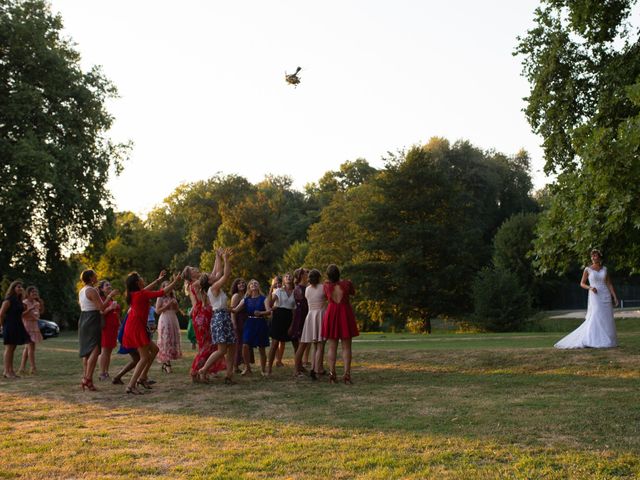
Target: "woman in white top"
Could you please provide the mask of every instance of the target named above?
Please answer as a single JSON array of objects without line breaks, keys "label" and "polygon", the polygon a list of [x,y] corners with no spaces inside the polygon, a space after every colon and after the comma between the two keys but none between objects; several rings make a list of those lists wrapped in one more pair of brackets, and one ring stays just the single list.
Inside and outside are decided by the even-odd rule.
[{"label": "woman in white top", "polygon": [[294,355],[297,348],[297,341],[293,342],[289,334],[289,330],[293,320],[293,313],[296,307],[293,277],[290,273],[286,273],[283,277],[283,286],[279,288],[275,288],[277,279],[274,279],[269,295],[269,301],[274,307],[272,315],[272,320],[269,334],[273,341],[272,342],[268,357],[267,375],[271,375],[273,365],[277,352],[281,345],[284,346],[288,341],[292,341],[294,351]]},{"label": "woman in white top", "polygon": [[324,373],[323,363],[325,339],[321,336],[322,324],[322,319],[326,304],[326,297],[323,286],[320,282],[321,274],[317,269],[312,269],[308,274],[309,283],[306,288],[305,293],[309,309],[305,319],[299,347],[296,352],[296,365],[301,365],[304,350],[313,342],[315,349],[310,376],[313,380],[317,380],[317,374]]},{"label": "woman in white top", "polygon": [[226,363],[226,374],[224,382],[229,385],[234,383],[232,379],[234,371],[233,362],[235,354],[236,342],[235,326],[228,308],[228,297],[222,288],[229,279],[231,275],[231,260],[232,250],[227,248],[222,251],[222,259],[224,263],[223,275],[211,285],[207,292],[208,299],[212,307],[213,313],[211,324],[211,333],[212,343],[216,345],[217,350],[209,356],[207,360],[198,373],[203,379],[211,366],[223,357],[225,357]]},{"label": "woman in white top", "polygon": [[102,314],[107,307],[108,301],[117,294],[117,290],[112,290],[103,302],[98,291],[94,286],[97,282],[97,274],[92,270],[84,270],[81,274],[81,279],[85,286],[79,291],[79,303],[81,312],[78,324],[79,348],[79,354],[82,359],[83,365],[83,377],[81,385],[82,389],[88,388],[91,392],[97,390],[94,385],[92,380],[94,371],[101,348]]},{"label": "woman in white top", "polygon": [[617,338],[612,306],[618,306],[618,299],[607,271],[606,267],[602,265],[602,253],[595,248],[591,253],[592,265],[585,268],[580,285],[584,289],[589,290],[588,299],[588,307],[585,321],[575,330],[555,344],[555,348],[564,349],[583,348],[587,347],[594,348],[608,348],[617,346]]}]

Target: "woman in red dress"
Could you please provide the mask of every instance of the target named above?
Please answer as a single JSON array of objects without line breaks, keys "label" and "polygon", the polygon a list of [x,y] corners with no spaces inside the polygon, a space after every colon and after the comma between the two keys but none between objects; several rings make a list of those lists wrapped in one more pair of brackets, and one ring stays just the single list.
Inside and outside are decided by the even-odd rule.
[{"label": "woman in red dress", "polygon": [[322,337],[327,339],[329,346],[328,352],[329,372],[329,383],[336,383],[336,373],[335,369],[338,340],[341,340],[344,366],[344,373],[343,380],[345,384],[352,384],[350,372],[352,356],[352,338],[359,335],[354,313],[349,301],[349,296],[354,295],[355,291],[352,283],[348,280],[340,280],[340,272],[337,266],[332,264],[328,266],[327,271],[328,280],[324,283],[324,291],[328,301],[328,305],[323,317],[322,328]]},{"label": "woman in red dress", "polygon": [[147,321],[149,313],[151,299],[163,296],[174,289],[180,280],[180,276],[175,276],[172,282],[164,289],[155,291],[151,290],[166,276],[164,269],[155,281],[147,285],[142,277],[136,272],[130,273],[125,281],[127,300],[130,307],[128,320],[125,326],[122,344],[126,348],[136,348],[141,358],[137,365],[126,389],[126,393],[135,394],[143,393],[136,389],[137,383],[148,389],[152,388],[144,381],[139,381],[143,372],[150,367],[158,351],[157,346],[150,339],[147,329]]},{"label": "woman in red dress", "polygon": [[200,273],[196,267],[188,266],[184,268],[182,275],[185,281],[185,292],[189,297],[192,303],[191,318],[198,347],[198,351],[192,363],[190,372],[193,383],[208,382],[207,373],[216,373],[226,368],[225,360],[221,359],[212,365],[204,376],[200,376],[198,372],[203,366],[211,354],[217,350],[216,345],[212,343],[211,330],[211,321],[213,313],[207,294],[209,287],[221,278],[223,274],[221,264],[223,249],[219,247],[216,251],[215,262],[211,273]]},{"label": "woman in red dress", "polygon": [[121,307],[117,302],[107,297],[112,290],[112,286],[108,280],[101,280],[98,285],[98,291],[106,307],[103,313],[104,321],[101,334],[101,352],[98,361],[100,368],[99,380],[103,381],[109,378],[109,369],[112,351],[117,345],[117,337],[120,324],[120,319]]}]

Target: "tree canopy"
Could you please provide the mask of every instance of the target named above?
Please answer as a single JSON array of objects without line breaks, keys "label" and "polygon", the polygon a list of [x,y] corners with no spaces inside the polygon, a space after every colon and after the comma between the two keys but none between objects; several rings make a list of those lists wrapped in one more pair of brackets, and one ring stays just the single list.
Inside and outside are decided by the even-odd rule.
[{"label": "tree canopy", "polygon": [[557,174],[556,182],[550,187],[550,205],[540,219],[535,246],[537,267],[542,271],[565,272],[578,263],[587,260],[590,248],[598,247],[604,250],[609,264],[637,273],[640,260],[640,160],[638,153],[640,142],[640,49],[637,27],[629,24],[635,0],[588,1],[544,0],[535,13],[536,26],[520,39],[516,52],[523,57],[523,73],[532,86],[525,111],[533,130],[543,137],[547,172]]},{"label": "tree canopy", "polygon": [[[62,19],[52,14],[46,2],[39,0],[19,1],[5,0],[0,3],[0,164],[0,204],[3,210],[0,225],[0,271],[5,276],[27,273],[35,276],[39,271],[63,278],[69,277],[68,252],[88,243],[110,214],[111,196],[106,186],[110,173],[119,171],[128,146],[111,143],[106,134],[113,120],[105,107],[106,100],[117,95],[115,87],[96,66],[85,73],[80,66],[80,56],[71,42],[62,36]],[[59,310],[69,310],[68,295],[60,291],[51,297],[51,303]]]}]

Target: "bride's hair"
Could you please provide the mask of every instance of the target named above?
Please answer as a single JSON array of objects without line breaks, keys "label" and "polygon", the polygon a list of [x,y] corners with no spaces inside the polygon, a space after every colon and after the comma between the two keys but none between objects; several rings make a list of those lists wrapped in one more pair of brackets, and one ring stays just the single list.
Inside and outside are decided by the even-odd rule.
[{"label": "bride's hair", "polygon": [[594,253],[598,254],[601,258],[603,257],[602,252],[598,249],[595,248],[591,250],[590,254],[593,255]]}]

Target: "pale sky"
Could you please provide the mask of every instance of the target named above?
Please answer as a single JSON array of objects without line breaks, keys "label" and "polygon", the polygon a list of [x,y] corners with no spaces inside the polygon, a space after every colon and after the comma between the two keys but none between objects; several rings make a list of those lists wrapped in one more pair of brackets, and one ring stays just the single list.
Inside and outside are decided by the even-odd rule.
[{"label": "pale sky", "polygon": [[[433,136],[468,140],[481,149],[493,148],[510,156],[522,148],[530,152],[535,188],[545,185],[540,137],[533,135],[522,111],[529,86],[521,76],[521,59],[512,56],[517,37],[531,27],[537,1],[529,0],[366,0],[280,1],[262,0],[212,1],[51,0],[52,10],[62,15],[66,34],[76,42],[85,68],[98,64],[119,89],[120,98],[109,102],[108,109],[117,118],[109,135],[116,141],[132,140],[135,146],[122,174],[109,183],[118,209],[144,214],[168,196],[180,183],[209,178],[218,172],[239,174],[256,183],[267,174],[290,175],[298,189],[348,160],[366,158],[373,166],[382,167],[386,152],[421,144]],[[284,72],[292,73],[299,64],[301,83],[296,89],[284,82]]]}]

